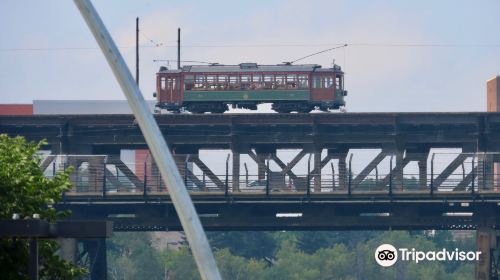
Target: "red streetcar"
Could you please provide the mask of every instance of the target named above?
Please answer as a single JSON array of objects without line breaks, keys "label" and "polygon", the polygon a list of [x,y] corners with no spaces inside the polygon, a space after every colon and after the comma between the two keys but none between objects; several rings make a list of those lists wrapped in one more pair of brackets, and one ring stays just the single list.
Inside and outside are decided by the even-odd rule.
[{"label": "red streetcar", "polygon": [[185,110],[195,113],[211,112],[216,113],[222,113],[228,110],[228,104],[235,108],[257,109],[257,105],[263,103],[272,103],[272,109],[280,113],[289,113],[293,111],[307,113],[316,108],[323,111],[340,108],[345,106],[344,96],[348,93],[344,90],[343,73],[340,66],[335,65],[331,68],[323,68],[317,64],[295,65],[289,63],[277,65],[259,65],[255,63],[242,63],[238,65],[222,65],[218,64],[185,66],[178,70],[170,70],[162,66],[157,74],[157,93],[155,93],[157,112],[163,109],[174,112]]}]

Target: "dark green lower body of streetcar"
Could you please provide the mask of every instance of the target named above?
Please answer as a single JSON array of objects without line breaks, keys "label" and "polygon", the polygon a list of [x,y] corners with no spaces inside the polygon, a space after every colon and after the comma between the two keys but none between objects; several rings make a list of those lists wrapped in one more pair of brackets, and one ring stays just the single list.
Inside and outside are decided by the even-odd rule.
[{"label": "dark green lower body of streetcar", "polygon": [[280,113],[288,113],[294,111],[305,113],[309,112],[316,107],[322,110],[335,109],[345,105],[342,94],[332,101],[311,101],[311,92],[308,90],[264,90],[232,91],[220,91],[216,90],[212,91],[208,90],[201,91],[185,90],[182,103],[172,104],[159,104],[160,108],[174,111],[178,111],[183,108],[193,113],[202,113],[206,112],[221,113],[227,110],[227,104],[231,104],[233,108],[244,108],[253,110],[257,110],[257,105],[263,103],[273,103],[272,109]]}]

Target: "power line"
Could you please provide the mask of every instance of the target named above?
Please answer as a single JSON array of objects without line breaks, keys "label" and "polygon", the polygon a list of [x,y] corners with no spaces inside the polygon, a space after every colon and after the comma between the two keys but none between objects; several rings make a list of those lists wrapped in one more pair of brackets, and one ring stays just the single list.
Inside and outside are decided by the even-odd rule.
[{"label": "power line", "polygon": [[[345,43],[352,47],[412,47],[435,48],[500,48],[500,44],[458,44],[436,43]],[[210,45],[212,44],[200,45],[195,44],[187,45],[183,45],[183,48],[263,48],[286,47],[308,47],[331,46],[335,46],[342,45],[339,43],[324,43],[312,44],[304,43],[290,44],[218,44]],[[100,50],[95,47],[48,47],[44,48],[40,47],[34,47],[32,48],[0,48],[0,52],[19,52],[42,51],[68,51],[91,50]],[[153,45],[142,45],[141,48],[176,48],[176,45],[169,45],[149,39],[142,32],[142,35]],[[136,46],[119,46],[120,49],[134,48]]]}]

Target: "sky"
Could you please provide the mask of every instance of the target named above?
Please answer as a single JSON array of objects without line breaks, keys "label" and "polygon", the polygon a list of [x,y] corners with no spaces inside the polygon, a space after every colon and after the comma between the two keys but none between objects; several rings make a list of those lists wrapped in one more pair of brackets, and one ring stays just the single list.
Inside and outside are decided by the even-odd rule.
[{"label": "sky", "polygon": [[[135,18],[140,17],[140,71],[140,87],[146,99],[153,99],[152,94],[155,90],[155,73],[162,64],[175,68],[177,28],[182,28],[182,59],[233,64],[256,62],[260,64],[275,64],[291,60],[342,44],[349,44],[345,47],[306,59],[301,63],[317,63],[329,68],[334,61],[346,72],[347,112],[486,111],[486,81],[500,73],[500,1],[475,1],[450,0],[436,1],[272,1],[142,1],[94,0],[93,3],[121,51],[131,70],[135,72]],[[103,56],[73,2],[68,0],[1,0],[0,8],[0,103],[30,103],[34,100],[96,100],[125,99]],[[171,60],[159,62],[153,60]]]}]

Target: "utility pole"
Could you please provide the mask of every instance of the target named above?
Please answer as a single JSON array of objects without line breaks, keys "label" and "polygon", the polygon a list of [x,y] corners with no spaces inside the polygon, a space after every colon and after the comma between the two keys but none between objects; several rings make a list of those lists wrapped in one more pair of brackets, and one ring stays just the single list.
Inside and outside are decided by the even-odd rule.
[{"label": "utility pole", "polygon": [[112,38],[90,0],[73,0],[76,5],[102,51],[118,82],[132,110],[150,150],[157,164],[170,196],[189,243],[202,280],[217,280],[221,279],[213,254],[195,208],[171,153],[157,123],[149,109],[139,88]]},{"label": "utility pole", "polygon": [[178,28],[178,32],[177,49],[177,65],[178,69],[181,69],[181,65],[180,48],[180,36],[181,30],[182,29]]},{"label": "utility pole", "polygon": [[138,86],[139,84],[139,17],[137,17],[136,20],[136,82]]}]

